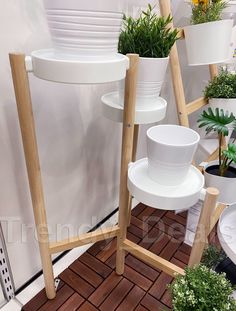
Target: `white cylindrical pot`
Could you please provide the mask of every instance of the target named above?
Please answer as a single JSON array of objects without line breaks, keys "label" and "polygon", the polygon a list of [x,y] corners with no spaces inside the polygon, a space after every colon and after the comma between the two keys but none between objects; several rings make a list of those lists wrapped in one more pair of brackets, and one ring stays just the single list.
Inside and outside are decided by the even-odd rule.
[{"label": "white cylindrical pot", "polygon": [[90,0],[86,1],[82,0],[44,0],[49,28],[50,30],[55,50],[58,54],[70,54],[82,56],[107,56],[116,54],[118,51],[118,43],[123,16],[122,9],[122,1],[98,0]]},{"label": "white cylindrical pot", "polygon": [[[220,163],[217,161],[212,161],[207,164],[204,169],[205,182],[205,186],[208,187],[214,187],[218,189],[220,193],[219,196],[218,201],[225,204],[235,204],[236,202],[236,178],[223,177],[219,176],[213,175],[207,172],[207,169],[212,166],[217,165]],[[232,167],[236,167],[233,164]]]},{"label": "white cylindrical pot", "polygon": [[192,25],[184,27],[185,40],[186,44],[188,60],[188,65],[200,65],[220,63],[225,61],[229,59],[230,48],[233,24],[233,20],[223,20],[219,21],[204,23],[196,25]]},{"label": "white cylindrical pot", "polygon": [[[150,104],[155,103],[160,95],[161,89],[164,81],[167,68],[169,60],[169,57],[163,58],[148,58],[140,57],[138,72],[137,88],[136,101],[136,109],[144,109]],[[124,104],[124,80],[120,84],[120,102],[123,107]]]},{"label": "white cylindrical pot", "polygon": [[217,108],[222,109],[226,112],[227,110],[230,114],[232,112],[236,117],[236,98],[228,98],[230,99],[224,98],[212,98],[210,99],[209,100],[209,108],[210,106],[213,110]]},{"label": "white cylindrical pot", "polygon": [[193,130],[186,127],[175,125],[159,125],[151,128],[147,131],[147,144],[148,166],[148,171],[149,177],[158,183],[168,186],[175,186],[181,184],[185,179],[188,173],[200,139],[199,134]]}]

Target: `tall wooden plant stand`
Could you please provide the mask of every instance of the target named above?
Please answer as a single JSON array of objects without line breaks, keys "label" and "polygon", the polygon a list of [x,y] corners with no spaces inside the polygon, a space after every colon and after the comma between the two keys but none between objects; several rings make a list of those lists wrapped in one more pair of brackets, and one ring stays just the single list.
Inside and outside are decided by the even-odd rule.
[{"label": "tall wooden plant stand", "polygon": [[[56,253],[117,236],[117,259],[116,270],[118,274],[122,274],[124,270],[125,250],[131,254],[173,276],[184,273],[183,269],[158,256],[128,240],[126,236],[128,221],[130,214],[130,196],[127,185],[129,163],[135,160],[138,135],[138,125],[135,125],[135,113],[136,91],[137,73],[139,61],[139,55],[128,55],[114,64],[114,69],[110,63],[100,64],[98,68],[94,68],[95,65],[91,63],[83,64],[73,61],[65,61],[60,62],[50,57],[41,54],[38,50],[31,59],[22,54],[10,54],[10,60],[20,125],[33,208],[45,283],[47,297],[52,300],[56,294],[51,256]],[[28,72],[33,72],[37,77],[55,82],[74,83],[102,83],[120,80],[126,78],[125,87],[125,101],[123,119],[123,128],[119,203],[119,220],[118,225],[104,230],[99,229],[91,233],[87,233],[58,242],[50,242],[49,238],[40,165],[30,91]],[[203,238],[195,241],[190,260],[190,266],[199,261],[207,240],[207,236],[219,217],[219,211],[223,206],[213,212],[217,202],[218,190],[211,188],[206,193],[204,206],[198,228],[198,233]],[[185,102],[176,46],[174,46],[171,53],[171,64],[179,114],[182,125],[188,126]],[[170,11],[170,0],[160,0],[160,4],[163,15],[168,15]],[[202,106],[201,101],[187,106],[189,111],[196,107]]]},{"label": "tall wooden plant stand", "polygon": [[[57,82],[76,83],[101,83],[119,80],[126,77],[125,106],[124,110],[130,115],[130,108],[134,110],[135,104],[135,91],[138,60],[138,55],[128,55],[128,57],[119,58],[119,63],[114,62],[114,70],[109,66],[113,65],[109,63],[102,64],[97,68],[98,74],[93,74],[96,70],[93,63],[86,63],[88,71],[83,71],[85,64],[78,62],[70,62],[58,63],[56,59],[46,59],[39,55],[35,55],[32,65],[32,59],[22,54],[10,54],[10,61],[17,105],[19,121],[21,130],[23,144],[33,209],[35,222],[37,233],[43,271],[47,297],[52,300],[56,294],[53,271],[52,260],[52,254],[72,249],[84,245],[110,238],[118,236],[120,231],[119,227],[115,226],[105,229],[98,229],[94,232],[82,234],[81,235],[57,242],[50,242],[49,240],[47,220],[45,207],[44,196],[37,143],[34,118],[28,76],[28,72],[32,72],[38,77]],[[133,140],[134,127],[131,122],[130,124],[125,124],[124,138],[124,142]],[[123,165],[122,173],[125,177],[126,169]],[[108,69],[107,74],[104,78],[104,71],[106,74],[106,65]],[[65,68],[69,69],[66,77]]]}]

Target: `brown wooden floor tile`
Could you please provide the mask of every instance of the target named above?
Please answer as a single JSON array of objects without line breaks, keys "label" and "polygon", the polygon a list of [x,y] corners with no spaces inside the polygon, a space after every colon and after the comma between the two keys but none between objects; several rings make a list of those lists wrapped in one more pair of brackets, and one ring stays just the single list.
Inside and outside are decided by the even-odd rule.
[{"label": "brown wooden floor tile", "polygon": [[82,263],[81,261],[77,260],[69,267],[73,272],[74,272],[84,279],[94,287],[96,288],[103,282],[103,278],[98,274]]},{"label": "brown wooden floor tile", "polygon": [[113,272],[112,273],[112,274],[107,277],[104,282],[100,285],[98,289],[96,289],[94,293],[89,297],[89,301],[94,305],[98,307],[107,297],[111,292],[118,284],[122,279],[122,277],[115,274],[117,273]]},{"label": "brown wooden floor tile", "polygon": [[117,286],[110,294],[105,300],[102,304],[99,309],[102,311],[112,311],[116,309],[129,292],[132,288],[134,286],[133,283],[132,283],[126,279],[122,279],[120,283]]},{"label": "brown wooden floor tile", "polygon": [[149,294],[150,294],[155,298],[159,300],[160,300],[165,291],[166,291],[167,287],[167,286],[173,279],[172,277],[163,272],[162,272],[155,282],[152,286],[150,290],[149,289]]},{"label": "brown wooden floor tile", "polygon": [[146,205],[142,204],[144,203],[139,203],[133,210],[132,208],[132,212],[131,214],[136,217],[146,208]]},{"label": "brown wooden floor tile", "polygon": [[189,256],[184,253],[180,251],[177,251],[174,256],[175,258],[181,261],[187,265],[189,261]]},{"label": "brown wooden floor tile", "polygon": [[93,270],[104,278],[106,278],[112,271],[112,269],[100,261],[99,260],[88,253],[86,251],[81,257],[80,255],[79,260]]},{"label": "brown wooden floor tile", "polygon": [[148,311],[148,309],[147,309],[141,305],[139,304],[135,310],[136,311]]},{"label": "brown wooden floor tile", "polygon": [[158,277],[159,273],[159,272],[145,263],[141,261],[133,256],[129,254],[126,258],[126,264],[135,270],[139,273],[152,281],[153,281]]},{"label": "brown wooden floor tile", "polygon": [[144,290],[147,291],[150,287],[152,285],[152,281],[142,275],[133,269],[126,265],[125,266],[124,273],[124,277],[125,277],[134,284],[137,285]]},{"label": "brown wooden floor tile", "polygon": [[78,294],[79,293],[75,293],[57,310],[60,311],[76,311],[79,307],[84,301],[83,297]]},{"label": "brown wooden floor tile", "polygon": [[73,295],[74,292],[70,286],[64,285],[57,293],[56,298],[52,300],[48,300],[42,307],[37,310],[42,311],[47,311],[52,310],[50,311],[56,310],[64,303],[66,302],[69,297]]},{"label": "brown wooden floor tile", "polygon": [[67,284],[69,285],[77,292],[85,298],[87,298],[94,292],[95,288],[88,283],[71,270],[69,269],[67,269],[61,273],[59,277]]},{"label": "brown wooden floor tile", "polygon": [[87,301],[82,305],[82,306],[77,309],[79,311],[94,311],[98,310],[97,308],[92,305],[92,304]]},{"label": "brown wooden floor tile", "polygon": [[170,308],[172,308],[172,300],[170,290],[166,290],[164,294],[161,299],[161,302],[166,305]]},{"label": "brown wooden floor tile", "polygon": [[145,291],[141,289],[137,286],[134,286],[132,289],[124,299],[117,309],[115,310],[120,311],[130,311],[134,310],[144,296],[145,295]]},{"label": "brown wooden floor tile", "polygon": [[163,311],[170,310],[169,308],[153,297],[151,295],[147,294],[141,302],[142,305],[150,311]]}]

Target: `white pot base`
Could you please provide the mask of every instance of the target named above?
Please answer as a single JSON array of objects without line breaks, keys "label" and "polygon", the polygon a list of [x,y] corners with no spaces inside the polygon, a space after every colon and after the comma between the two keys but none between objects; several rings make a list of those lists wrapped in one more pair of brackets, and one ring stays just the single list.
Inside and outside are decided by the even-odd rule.
[{"label": "white pot base", "polygon": [[[159,97],[155,102],[146,106],[146,109],[136,109],[135,118],[135,124],[149,124],[163,120],[165,118],[167,106],[167,102],[163,98]],[[120,97],[118,92],[113,92],[104,95],[101,100],[102,100],[102,104],[103,114],[106,118],[111,120],[115,122],[123,122],[123,108],[120,103]]]},{"label": "white pot base", "polygon": [[184,183],[178,186],[164,186],[159,184],[155,182],[151,179],[148,174],[148,159],[144,158],[134,163],[131,163],[129,168],[128,175],[128,188],[131,194],[139,201],[145,204],[154,208],[169,210],[178,210],[190,208],[192,206],[197,203],[200,197],[200,193],[203,188],[204,184],[204,177],[198,169],[193,166],[191,166],[187,177]]},{"label": "white pot base", "polygon": [[218,225],[218,236],[222,247],[230,259],[236,264],[236,238],[235,240],[236,232],[236,206],[232,205],[224,210],[220,218]]},{"label": "white pot base", "polygon": [[112,56],[96,57],[74,56],[66,54],[57,54],[54,49],[48,49],[44,50],[33,51],[31,55],[32,58],[33,72],[35,76],[42,79],[51,81],[64,83],[83,84],[104,83],[117,81],[125,78],[127,69],[129,68],[129,59],[125,56],[120,54],[116,54]]}]

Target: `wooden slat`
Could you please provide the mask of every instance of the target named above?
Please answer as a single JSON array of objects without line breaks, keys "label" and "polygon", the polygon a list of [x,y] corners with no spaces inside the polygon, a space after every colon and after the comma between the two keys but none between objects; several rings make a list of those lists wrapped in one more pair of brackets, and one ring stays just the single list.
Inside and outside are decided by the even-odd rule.
[{"label": "wooden slat", "polygon": [[102,311],[111,311],[116,310],[116,309],[126,296],[132,288],[133,287],[133,283],[125,279],[122,279],[120,283],[117,286],[110,294],[102,304],[99,309]]},{"label": "wooden slat", "polygon": [[111,292],[118,284],[121,281],[122,277],[115,274],[117,273],[113,272],[100,286],[98,289],[96,289],[94,293],[89,297],[89,301],[94,305],[98,307],[98,306],[102,304],[103,302],[108,296]]},{"label": "wooden slat", "polygon": [[200,98],[199,98],[188,104],[187,104],[186,108],[187,106],[187,113],[188,115],[191,114],[196,111],[208,104],[207,100],[203,97],[202,97]]},{"label": "wooden slat", "polygon": [[88,233],[82,234],[79,236],[70,238],[62,241],[50,243],[50,248],[49,246],[50,252],[51,254],[60,252],[72,249],[76,247],[77,247],[92,243],[117,236],[119,232],[119,230],[118,226],[115,226],[110,228],[104,229],[98,229],[95,231]]},{"label": "wooden slat", "polygon": [[164,272],[172,276],[175,276],[176,274],[180,274],[184,275],[184,270],[178,267],[166,260],[141,247],[138,245],[126,239],[123,244],[124,249],[126,250],[136,257],[153,266],[159,268]]},{"label": "wooden slat", "polygon": [[139,303],[142,299],[146,293],[140,287],[136,286],[135,285],[132,289],[119,306],[116,310],[119,311],[129,310],[130,311],[134,310],[135,308]]}]

